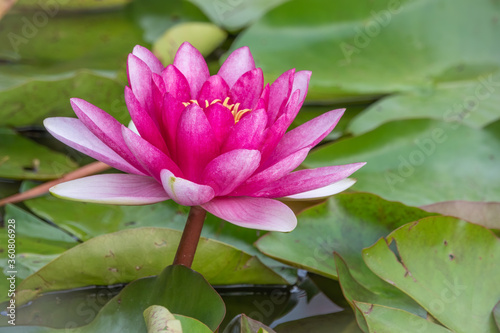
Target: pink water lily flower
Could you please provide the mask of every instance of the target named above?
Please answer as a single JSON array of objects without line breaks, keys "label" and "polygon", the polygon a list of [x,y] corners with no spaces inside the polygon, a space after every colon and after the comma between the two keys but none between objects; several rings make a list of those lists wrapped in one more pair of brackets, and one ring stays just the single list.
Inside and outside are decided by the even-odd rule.
[{"label": "pink water lily flower", "polygon": [[137,45],[128,58],[128,76],[130,87],[125,87],[125,100],[133,122],[129,127],[124,126],[107,113],[86,101],[76,98],[71,99],[71,104],[78,118],[57,117],[45,119],[44,125],[55,138],[72,147],[125,173],[96,175],[63,183],[50,189],[54,195],[80,201],[125,205],[151,204],[171,199],[182,205],[203,207],[207,211],[227,221],[243,227],[266,230],[292,231],[298,222],[291,209],[275,198],[302,199],[325,197],[343,191],[354,183],[348,176],[365,164],[361,163],[294,171],[303,161],[310,150],[331,132],[345,110],[330,111],[286,133],[305,100],[311,73],[292,69],[282,74],[273,84],[264,86],[263,70],[256,67],[248,47],[237,48],[226,60],[216,75],[210,75],[206,62],[198,50],[186,42],[177,51],[174,62],[166,67],[146,48]]}]

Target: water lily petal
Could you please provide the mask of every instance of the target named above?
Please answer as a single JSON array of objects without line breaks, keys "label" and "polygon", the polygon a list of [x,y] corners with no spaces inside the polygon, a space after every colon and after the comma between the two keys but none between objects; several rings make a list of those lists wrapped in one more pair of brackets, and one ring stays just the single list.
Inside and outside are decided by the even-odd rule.
[{"label": "water lily petal", "polygon": [[129,82],[133,92],[136,97],[141,104],[147,111],[151,117],[154,117],[153,111],[154,109],[152,94],[152,72],[148,65],[136,56],[132,54],[129,54],[128,59],[127,69]]},{"label": "water lily petal", "polygon": [[220,147],[227,138],[235,122],[234,117],[229,109],[219,103],[210,105],[205,111],[206,116],[210,124],[216,139],[219,147]]},{"label": "water lily petal", "polygon": [[142,175],[143,173],[135,168],[95,136],[79,119],[63,117],[56,117],[52,118],[46,118],[43,123],[46,129],[57,139],[67,145],[85,154],[124,172]]},{"label": "water lily petal", "polygon": [[121,124],[109,114],[97,107],[81,99],[73,98],[70,101],[73,109],[75,113],[82,122],[96,137],[113,150],[134,167],[140,171],[146,173],[144,169],[127,147],[121,133],[122,124]]},{"label": "water lily petal", "polygon": [[275,80],[270,87],[270,91],[268,111],[269,122],[271,123],[275,121],[286,104],[290,96],[292,89],[294,79],[295,69],[290,69],[284,73]]},{"label": "water lily petal", "polygon": [[170,94],[178,100],[182,102],[188,102],[191,98],[191,89],[187,80],[183,73],[173,65],[168,65],[162,73],[161,75],[164,81],[165,87],[164,91]]},{"label": "water lily petal", "polygon": [[172,200],[182,205],[189,206],[194,206],[203,204],[211,200],[215,195],[214,191],[210,186],[198,184],[174,175],[173,173],[168,170],[162,170],[161,175],[161,179],[163,187]]},{"label": "water lily petal", "polygon": [[208,79],[210,75],[208,67],[201,53],[188,42],[184,42],[179,48],[175,56],[173,64],[185,77],[189,83],[192,99],[199,95],[198,94],[204,82]]},{"label": "water lily petal", "polygon": [[274,231],[287,232],[291,231],[297,226],[297,220],[295,215],[291,209],[281,202],[272,199],[245,197],[218,197],[201,206],[212,214],[236,225],[248,228]]},{"label": "water lily petal", "polygon": [[312,72],[310,71],[300,71],[294,74],[292,92],[294,92],[297,90],[300,90],[299,102],[298,107],[300,109],[305,99],[308,89],[310,79]]},{"label": "water lily petal", "polygon": [[240,103],[239,110],[246,109],[254,109],[260,97],[263,90],[264,77],[261,68],[257,68],[243,74],[230,89],[229,96],[232,102],[236,103]]},{"label": "water lily petal", "polygon": [[206,116],[202,109],[197,105],[193,103],[185,108],[180,117],[177,129],[177,161],[179,161],[179,165],[187,179],[194,181],[199,181],[203,170],[209,162],[219,154],[218,145],[214,133]]},{"label": "water lily petal", "polygon": [[260,162],[260,152],[256,150],[237,149],[228,152],[217,157],[209,163],[203,172],[202,178],[202,182],[210,186],[214,189],[217,196],[222,196],[226,195],[232,191],[247,179],[257,168]]},{"label": "water lily petal", "polygon": [[149,142],[168,155],[168,150],[163,138],[159,131],[157,126],[135,97],[132,91],[129,87],[125,87],[125,100],[130,114],[135,126],[141,137]]},{"label": "water lily petal", "polygon": [[209,78],[203,85],[200,91],[198,98],[198,102],[201,107],[206,107],[206,102],[210,103],[215,100],[220,99],[218,100],[223,101],[228,95],[229,88],[227,84],[221,76],[215,75]]},{"label": "water lily petal", "polygon": [[311,120],[288,132],[284,135],[269,158],[265,163],[266,167],[289,155],[293,152],[306,147],[311,147],[311,148],[317,144],[332,131],[344,113],[345,109],[339,109],[330,111]]},{"label": "water lily petal", "polygon": [[169,197],[162,186],[152,178],[147,176],[124,174],[101,174],[82,178],[59,184],[51,188],[50,191],[55,196],[71,200],[107,204],[122,205],[142,205],[155,203],[168,200]]},{"label": "water lily petal", "polygon": [[136,45],[133,50],[132,54],[134,55],[143,61],[150,69],[153,73],[155,73],[159,74],[163,71],[164,67],[159,59],[148,49],[139,45]]},{"label": "water lily petal", "polygon": [[230,195],[238,196],[245,195],[249,195],[268,186],[297,168],[303,161],[306,157],[309,151],[309,148],[304,148],[290,155],[271,166],[257,173],[246,180],[244,184],[239,187],[232,193]]},{"label": "water lily petal", "polygon": [[[268,84],[267,83],[263,90],[255,108],[256,109],[263,109],[268,110],[269,99],[270,89],[270,85]],[[268,124],[272,124],[269,122],[268,120]]]},{"label": "water lily petal", "polygon": [[286,200],[306,200],[326,198],[327,197],[341,192],[349,188],[356,183],[356,180],[351,178],[347,178],[334,183],[317,189],[304,192],[289,196],[280,198]]},{"label": "water lily petal", "polygon": [[182,113],[185,108],[185,106],[170,93],[164,94],[163,111],[161,122],[162,132],[163,136],[166,141],[170,154],[172,158],[176,159],[177,153],[177,129],[179,120]]},{"label": "water lily petal", "polygon": [[152,97],[153,101],[152,102],[154,109],[152,113],[153,115],[151,118],[160,130],[161,129],[162,121],[164,110],[164,104],[163,106],[165,91],[165,84],[163,79],[160,74],[152,73],[152,80],[153,81],[152,88]]},{"label": "water lily petal", "polygon": [[295,109],[297,105],[300,92],[298,90],[293,93],[285,107],[283,114],[266,130],[265,137],[261,150],[262,158],[262,166],[268,166],[264,163],[273,152],[285,134],[288,128],[292,123],[296,115],[290,116],[289,113],[291,109]]},{"label": "water lily petal", "polygon": [[250,195],[257,197],[279,198],[317,189],[334,183],[348,177],[357,170],[367,163],[356,163],[345,165],[323,167],[314,169],[299,170],[291,173],[274,182],[267,187]]},{"label": "water lily petal", "polygon": [[160,173],[163,169],[168,169],[177,175],[182,175],[182,173],[178,166],[164,153],[156,147],[126,127],[122,125],[122,134],[126,144],[145,170],[147,170],[149,174],[159,181],[161,180]]},{"label": "water lily petal", "polygon": [[264,132],[267,122],[267,115],[265,110],[261,109],[250,112],[236,124],[232,128],[225,142],[224,143],[221,151],[226,152],[235,149],[258,149],[261,145],[263,138]]},{"label": "water lily petal", "polygon": [[231,88],[240,77],[245,73],[251,70],[255,69],[255,63],[252,55],[249,48],[246,46],[234,50],[225,61],[221,67],[218,73],[226,82]]}]

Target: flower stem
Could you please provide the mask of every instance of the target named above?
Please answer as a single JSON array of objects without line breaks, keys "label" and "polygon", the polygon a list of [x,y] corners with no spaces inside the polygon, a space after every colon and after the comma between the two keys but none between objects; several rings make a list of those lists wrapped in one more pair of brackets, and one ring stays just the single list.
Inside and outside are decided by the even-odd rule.
[{"label": "flower stem", "polygon": [[190,210],[188,218],[181,238],[173,264],[176,265],[183,265],[190,268],[192,264],[206,215],[206,211],[202,207],[198,206],[192,206]]}]

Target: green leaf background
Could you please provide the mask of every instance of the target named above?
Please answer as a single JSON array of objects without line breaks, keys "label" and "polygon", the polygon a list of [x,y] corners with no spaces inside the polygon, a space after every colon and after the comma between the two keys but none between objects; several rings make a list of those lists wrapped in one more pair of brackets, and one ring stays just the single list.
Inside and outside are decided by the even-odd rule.
[{"label": "green leaf background", "polygon": [[[321,291],[346,309],[341,312],[293,320],[276,326],[254,322],[250,316],[257,300],[228,300],[227,317],[221,300],[199,274],[182,268],[169,268],[188,210],[171,202],[139,207],[109,206],[65,201],[48,195],[1,207],[0,261],[4,276],[8,272],[7,220],[16,219],[18,301],[35,299],[34,306],[24,308],[22,324],[37,325],[37,315],[45,318],[39,326],[9,327],[2,316],[0,332],[59,332],[85,296],[75,293],[65,309],[49,303],[58,295],[42,292],[113,283],[128,284],[119,294],[102,302],[87,325],[70,331],[147,332],[143,312],[151,305],[165,306],[182,324],[184,331],[214,331],[222,321],[221,332],[237,313],[248,312],[233,320],[232,332],[273,331],[280,332],[500,332],[499,254],[500,214],[500,2],[487,0],[379,0],[369,1],[275,0],[271,1],[207,0],[122,0],[46,2],[19,0],[0,20],[0,196],[6,197],[60,176],[93,161],[52,139],[41,126],[44,118],[58,116],[74,117],[68,98],[79,97],[95,104],[126,125],[130,119],[123,97],[126,75],[126,57],[137,43],[152,49],[167,65],[181,42],[187,39],[201,50],[214,74],[231,51],[244,45],[249,46],[268,83],[290,68],[313,71],[305,105],[291,127],[296,127],[331,109],[348,108],[339,125],[308,157],[302,166],[310,168],[367,161],[366,165],[352,176],[358,180],[352,190],[321,202],[289,203],[298,214],[298,228],[289,234],[271,233],[237,227],[212,216],[207,217],[194,266],[212,285],[256,284],[288,286],[298,284],[297,269],[305,269],[316,285],[311,290]],[[1,277],[0,301],[7,300],[8,281]],[[292,296],[289,303],[274,307],[277,316],[291,310]],[[443,280],[463,288],[457,296]],[[183,305],[179,301],[198,297],[206,300]],[[455,296],[454,302],[445,302],[443,296]],[[183,287],[189,282],[198,287]]]}]

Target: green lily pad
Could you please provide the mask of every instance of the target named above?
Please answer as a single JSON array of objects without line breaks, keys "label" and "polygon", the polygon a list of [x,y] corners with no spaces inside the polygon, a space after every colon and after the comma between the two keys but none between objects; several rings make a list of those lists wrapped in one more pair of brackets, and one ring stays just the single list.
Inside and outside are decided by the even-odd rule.
[{"label": "green lily pad", "polygon": [[348,301],[345,298],[342,292],[342,290],[338,280],[331,279],[314,273],[308,272],[307,276],[309,277],[317,288],[334,303],[342,308],[346,308],[350,306]]},{"label": "green lily pad", "polygon": [[[24,202],[34,213],[43,218],[54,223],[61,228],[80,239],[85,240],[104,234],[132,228],[145,227],[166,227],[178,230],[184,229],[188,209],[172,201],[168,201],[156,204],[143,206],[124,206],[93,204],[63,200],[50,195],[47,195],[28,200]],[[296,274],[288,269],[284,268],[283,265],[263,255],[252,244],[265,232],[257,230],[242,228],[220,219],[208,213],[202,232],[202,236],[229,244],[251,255],[258,256],[261,261],[293,284],[296,279]]]},{"label": "green lily pad", "polygon": [[[3,91],[0,88],[0,125],[16,127],[31,125],[42,125],[43,120],[48,117],[56,117],[61,116],[72,117],[76,116],[70,105],[69,98],[76,97],[88,100],[106,111],[122,123],[127,124],[130,119],[123,97],[123,85],[115,80],[92,71],[80,70],[76,72],[60,74],[52,77],[40,78],[34,77],[26,78],[22,84]],[[27,94],[31,98],[26,98]]]},{"label": "green lily pad", "polygon": [[[56,74],[82,68],[99,70],[116,71],[124,67],[127,56],[136,44],[142,44],[141,30],[128,19],[127,13],[123,10],[99,13],[88,13],[80,15],[52,15],[41,7],[35,11],[28,13],[9,14],[0,21],[0,58],[39,67],[39,74]],[[11,65],[3,64],[1,69],[27,76],[34,76],[33,71],[23,71],[23,66],[10,69]],[[51,3],[44,3],[48,8]]]},{"label": "green lily pad", "polygon": [[[307,105],[303,106],[291,125],[289,129],[290,130],[295,128],[314,118],[319,116],[331,110],[342,108],[345,108],[345,105],[338,104],[336,105],[323,105],[319,106],[315,105]],[[329,135],[325,137],[324,141],[329,141],[337,139],[344,135],[347,127],[351,120],[364,110],[366,106],[360,106],[357,105],[353,106],[349,106],[346,110],[344,114],[334,129]]]},{"label": "green lily pad", "polygon": [[494,309],[493,314],[498,328],[500,331],[500,300],[499,302]]},{"label": "green lily pad", "polygon": [[491,229],[500,229],[500,202],[480,202],[458,201],[450,201],[446,202],[441,202],[429,205],[423,206],[421,208],[429,212],[433,212],[445,215],[457,217],[464,220],[484,226]]},{"label": "green lily pad", "polygon": [[361,255],[361,250],[375,242],[379,238],[387,235],[397,227],[431,214],[414,207],[409,207],[397,202],[388,202],[374,195],[366,193],[341,193],[331,198],[325,203],[309,209],[298,216],[298,224],[295,230],[289,233],[270,232],[259,239],[255,244],[261,252],[287,264],[313,272],[336,280],[338,276],[335,266],[334,251],[339,253],[351,266],[353,275],[363,281],[370,282],[366,277],[372,273],[364,264]]},{"label": "green lily pad", "polygon": [[79,328],[69,327],[60,329],[34,326],[20,326],[5,328],[0,328],[0,332],[46,333],[50,332],[60,333],[127,332],[146,332],[146,326],[142,312],[152,305],[164,306],[170,310],[185,328],[185,332],[204,332],[208,328],[213,331],[220,325],[225,313],[225,307],[223,301],[217,293],[204,278],[201,274],[183,266],[178,265],[165,268],[158,277],[150,277],[137,280],[128,285],[102,308],[95,319],[88,325]]},{"label": "green lily pad", "polygon": [[[60,199],[50,195],[47,195],[25,201],[26,206],[37,215],[56,224],[56,225],[83,240],[87,240],[100,235],[127,229],[142,227],[165,227],[183,231],[188,214],[187,208],[179,205],[172,201],[167,201],[157,204],[141,206],[129,206],[107,205],[71,201]],[[260,231],[238,227],[208,214],[202,233],[202,236],[227,243],[253,255],[259,253],[252,245],[259,237]]]},{"label": "green lily pad", "polygon": [[[91,285],[107,285],[129,282],[138,278],[158,274],[164,266],[173,261],[181,235],[180,231],[163,228],[137,228],[100,236],[81,244],[66,252],[33,275],[24,280],[18,287],[17,301],[22,304],[31,299],[34,295],[48,291],[69,289]],[[211,284],[287,284],[285,280],[261,263],[259,259],[218,241],[201,238],[193,264],[193,268],[202,273]]]},{"label": "green lily pad", "polygon": [[35,236],[40,239],[59,242],[72,243],[76,245],[77,241],[72,236],[52,225],[42,220],[20,208],[9,203],[6,207],[6,211],[4,220],[16,220],[16,236],[22,236],[31,237]]},{"label": "green lily pad", "polygon": [[[357,306],[357,302],[362,302],[374,304],[379,304],[394,307],[405,310],[412,314],[424,317],[427,315],[426,311],[419,306],[416,302],[399,290],[386,283],[385,288],[381,287],[371,290],[359,283],[352,275],[345,261],[336,253],[335,259],[339,280],[344,296],[354,310],[358,324],[365,332],[368,332],[369,326],[366,321],[362,312]],[[370,279],[379,280],[381,279],[374,275],[370,275]],[[374,281],[373,285],[377,284],[381,285],[379,281]]]},{"label": "green lily pad", "polygon": [[143,31],[143,37],[146,42],[153,43],[156,41],[169,29],[178,24],[188,22],[210,22],[203,12],[194,4],[186,0],[173,0],[169,1],[157,0],[143,0],[141,1],[133,1],[127,8],[127,12],[137,25],[141,27]]},{"label": "green lily pad", "polygon": [[196,0],[189,0],[198,6],[210,19],[214,23],[221,26],[226,29],[232,31],[236,31],[249,25],[268,11],[286,1],[287,0],[260,0],[248,2],[243,0],[230,1],[224,0],[218,1]]},{"label": "green lily pad", "polygon": [[166,227],[179,230],[183,230],[187,216],[187,211],[172,201],[168,201],[152,205],[138,206],[128,206],[108,205],[70,201],[57,198],[50,195],[45,195],[24,202],[29,209],[37,215],[53,223],[82,240],[87,240],[97,236],[122,230],[140,227]]},{"label": "green lily pad", "polygon": [[[385,239],[381,239],[371,247],[363,250],[363,258],[370,269],[383,279],[401,290],[414,299],[442,324],[456,333],[477,332],[499,332],[491,312],[500,298],[500,285],[497,280],[500,275],[500,239],[486,228],[451,217],[436,216],[422,219],[416,222],[410,223],[396,230]],[[395,243],[397,255],[389,247],[390,243]]]},{"label": "green lily pad", "polygon": [[358,180],[353,189],[375,193],[389,200],[397,200],[409,205],[417,206],[452,200],[485,201],[500,201],[500,175],[497,171],[500,167],[500,138],[497,133],[500,122],[496,122],[484,130],[478,130],[462,125],[431,120],[409,120],[387,123],[374,130],[363,135],[320,147],[311,153],[305,160],[305,166],[316,167],[365,161],[366,165],[354,174]]},{"label": "green lily pad", "polygon": [[57,178],[70,171],[76,169],[77,164],[62,154],[49,150],[48,148],[23,137],[10,129],[4,128],[0,128],[0,140],[3,144],[0,148],[0,177],[14,179],[24,179],[47,180]]},{"label": "green lily pad", "polygon": [[[157,204],[142,206],[128,206],[106,205],[71,201],[60,199],[50,195],[44,195],[24,202],[34,213],[43,218],[54,223],[63,229],[83,240],[87,240],[96,236],[121,230],[140,227],[165,227],[183,231],[187,217],[188,208],[179,205],[172,201],[167,201]],[[268,264],[272,265],[277,263],[260,253],[252,244],[265,232],[257,230],[242,228],[225,221],[208,213],[202,232],[202,236],[232,245],[252,255],[257,255]]]},{"label": "green lily pad", "polygon": [[277,333],[301,333],[305,332],[324,333],[329,333],[333,332],[338,333],[362,333],[357,324],[353,313],[349,310],[346,310],[330,314],[305,318],[280,324],[274,328]]},{"label": "green lily pad", "polygon": [[[8,282],[4,277],[9,277],[11,271],[16,270],[16,284],[18,284],[24,279],[55,258],[61,253],[77,244],[75,240],[60,230],[40,220],[31,214],[13,205],[6,205],[6,213],[3,220],[6,226],[0,229],[0,266],[2,269],[2,277],[0,280],[0,290],[8,290]],[[8,225],[14,225],[15,235],[16,255],[14,267],[10,266],[8,254]],[[0,301],[4,301],[7,297],[7,292],[0,294]]]},{"label": "green lily pad", "polygon": [[177,51],[181,44],[187,41],[191,43],[196,48],[205,56],[210,54],[212,52],[226,39],[227,33],[212,23],[204,22],[187,22],[178,24],[167,30],[153,45],[153,51],[157,57],[161,60],[164,65],[173,63],[174,58]]},{"label": "green lily pad", "polygon": [[[96,10],[100,10],[118,7],[126,4],[132,0],[104,0],[106,1],[98,0],[100,1],[92,0],[74,0],[72,1],[51,3],[54,5],[50,6],[48,4],[50,3],[44,4],[47,6],[41,9],[47,8],[59,12],[59,10],[64,11]],[[18,0],[15,9],[30,10],[40,10],[40,2],[33,0]]]},{"label": "green lily pad", "polygon": [[263,324],[258,321],[248,317],[244,314],[240,314],[234,318],[226,327],[222,333],[277,333],[269,327]]},{"label": "green lily pad", "polygon": [[369,330],[370,333],[382,332],[387,333],[398,333],[402,332],[411,333],[425,332],[428,333],[451,333],[453,332],[439,325],[405,311],[399,309],[373,304],[369,304],[360,302],[356,302],[356,306],[364,316],[368,324]]},{"label": "green lily pad", "polygon": [[481,128],[495,121],[500,119],[500,109],[497,107],[500,103],[500,72],[495,74],[487,74],[477,77],[450,83],[451,82],[438,83],[436,87],[431,89],[392,95],[377,102],[360,114],[349,123],[348,131],[357,135],[370,131],[385,123],[396,120],[425,118],[453,122],[460,122],[475,128]]},{"label": "green lily pad", "polygon": [[285,3],[269,12],[239,36],[232,49],[248,44],[267,77],[276,77],[290,68],[308,69],[313,71],[308,97],[314,100],[329,100],[347,96],[356,99],[389,93],[429,88],[437,81],[453,81],[468,79],[499,69],[500,44],[497,37],[500,33],[500,25],[496,24],[500,10],[497,5],[487,0],[471,2],[467,0],[448,1],[444,0],[407,0],[399,1],[383,0],[360,2],[345,0],[325,3],[321,0],[298,0]]}]

